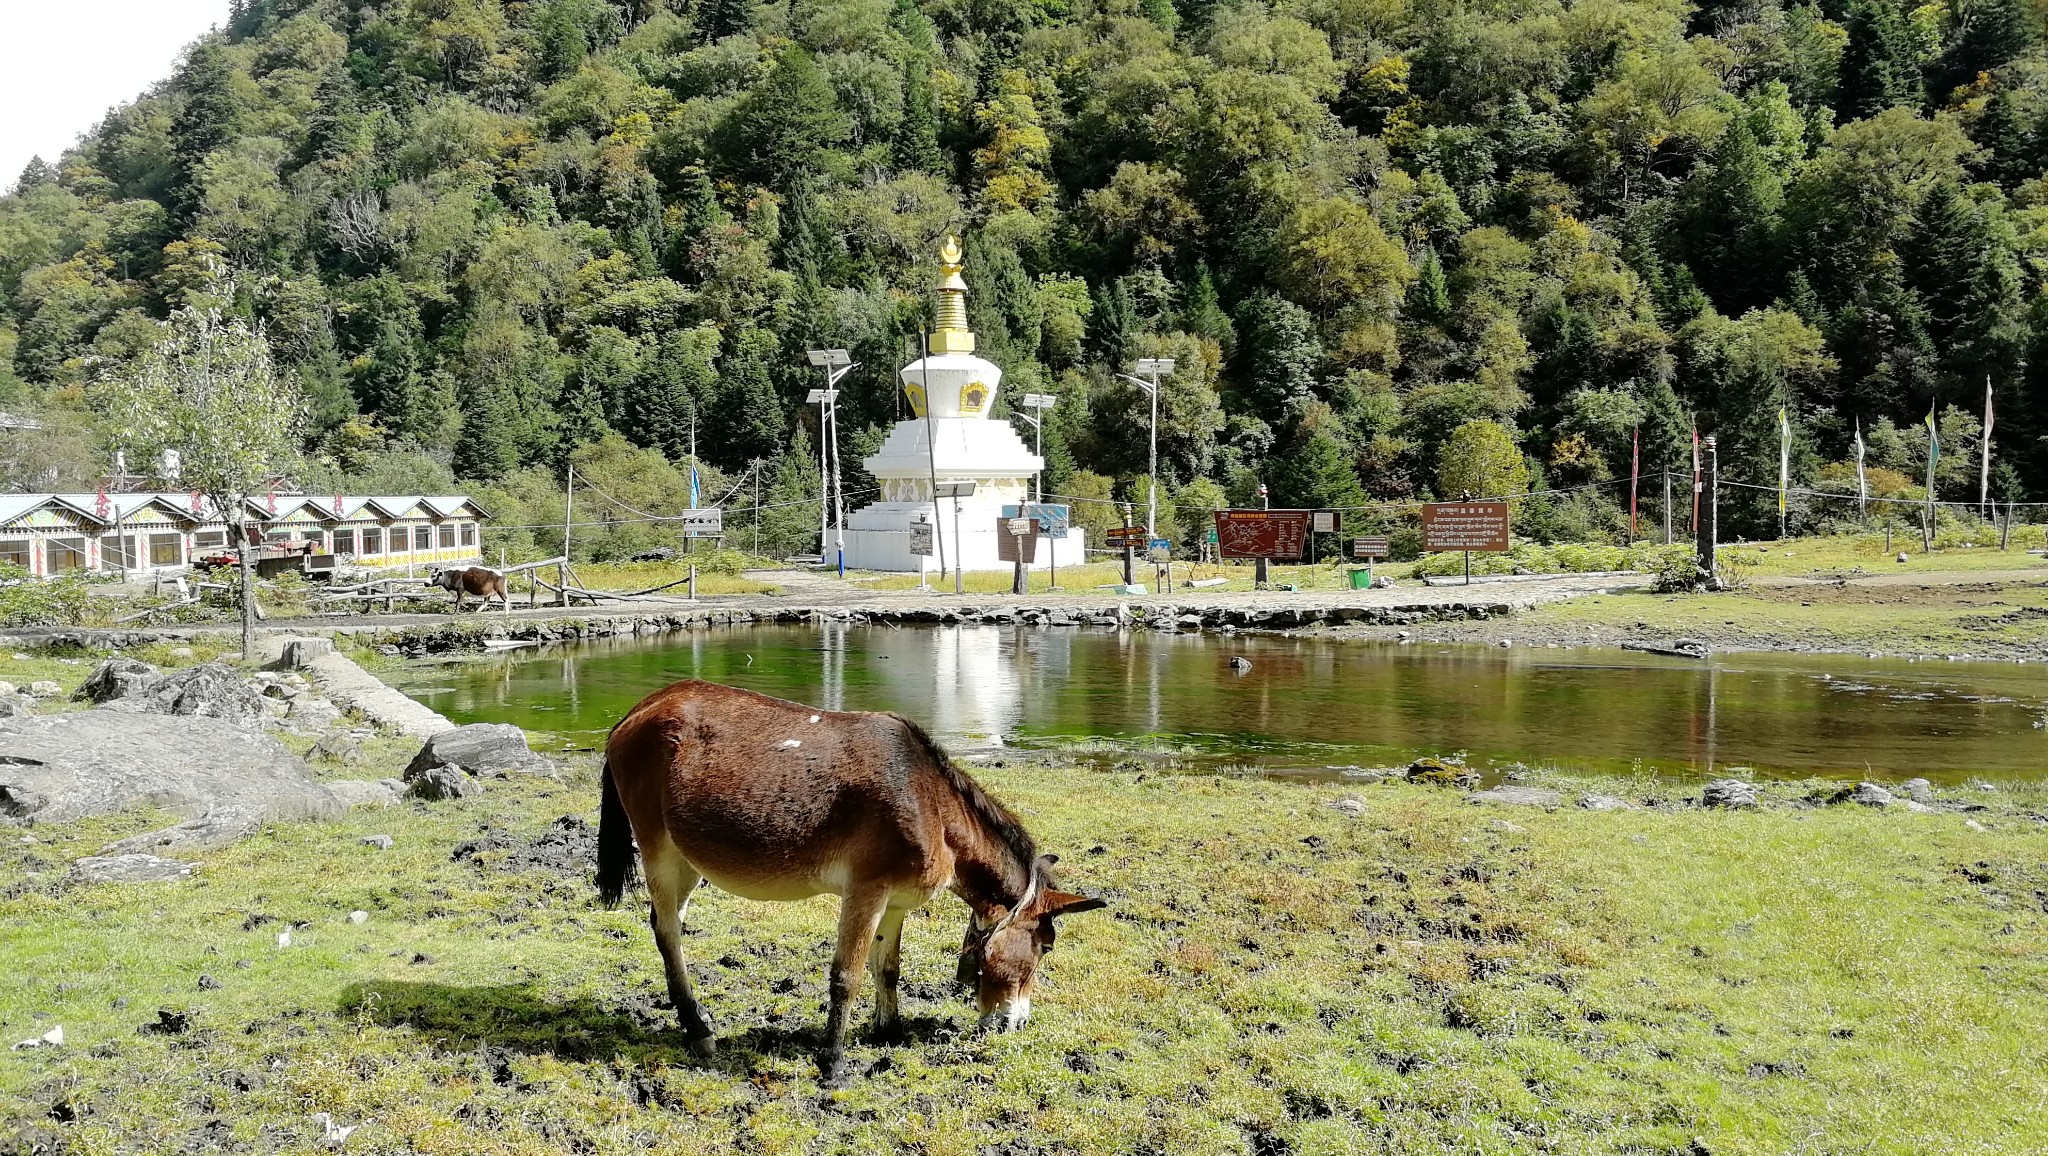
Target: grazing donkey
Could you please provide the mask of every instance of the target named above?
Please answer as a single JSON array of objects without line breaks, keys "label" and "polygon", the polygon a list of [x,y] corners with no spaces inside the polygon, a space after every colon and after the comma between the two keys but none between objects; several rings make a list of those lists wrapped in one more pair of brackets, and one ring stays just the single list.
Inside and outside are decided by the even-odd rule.
[{"label": "grazing donkey", "polygon": [[506,575],[494,569],[480,566],[436,570],[430,577],[429,584],[455,593],[457,613],[461,613],[466,595],[474,595],[480,598],[480,609],[488,609],[492,596],[500,599],[505,610],[509,611],[509,582]]},{"label": "grazing donkey", "polygon": [[617,905],[631,877],[635,839],[650,897],[652,927],[687,1046],[700,1057],[714,1053],[713,1031],[693,996],[681,948],[682,921],[692,892],[705,880],[748,899],[793,901],[828,892],[842,896],[821,1072],[828,1084],[842,1079],[849,1014],[864,963],[876,973],[874,1027],[884,1041],[901,1039],[897,992],[903,918],[947,888],[972,909],[956,977],[976,992],[982,1029],[1006,1030],[1026,1022],[1038,960],[1054,945],[1056,916],[1104,907],[1104,902],[1055,889],[1049,870],[1056,858],[1040,855],[1014,816],[958,768],[917,725],[893,713],[825,711],[710,682],[688,679],[646,697],[613,728],[606,749],[596,883],[606,905]]}]

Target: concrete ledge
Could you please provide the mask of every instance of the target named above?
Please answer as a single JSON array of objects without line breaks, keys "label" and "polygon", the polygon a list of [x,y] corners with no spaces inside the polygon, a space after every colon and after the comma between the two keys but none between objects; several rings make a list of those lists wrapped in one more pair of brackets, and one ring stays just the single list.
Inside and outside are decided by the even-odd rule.
[{"label": "concrete ledge", "polygon": [[383,683],[344,655],[331,651],[312,659],[307,669],[314,681],[335,705],[358,712],[378,725],[420,739],[454,728],[455,724],[431,709]]}]

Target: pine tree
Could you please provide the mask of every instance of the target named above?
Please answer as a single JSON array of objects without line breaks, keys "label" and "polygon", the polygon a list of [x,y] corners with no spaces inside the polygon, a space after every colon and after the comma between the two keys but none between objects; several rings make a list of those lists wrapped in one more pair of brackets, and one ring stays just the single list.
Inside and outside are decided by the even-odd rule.
[{"label": "pine tree", "polygon": [[1293,410],[1313,397],[1315,368],[1323,353],[1309,314],[1295,303],[1273,294],[1261,293],[1246,299],[1237,312],[1240,332],[1236,373],[1249,410],[1267,424],[1278,428],[1292,421]]},{"label": "pine tree", "polygon": [[709,43],[746,32],[754,26],[757,7],[755,0],[706,0],[698,9],[698,28],[705,42]]},{"label": "pine tree", "polygon": [[762,493],[763,508],[760,518],[761,551],[772,558],[814,552],[818,549],[818,500],[823,486],[815,450],[804,427],[800,423],[794,430],[786,451],[775,454],[768,470],[768,483]]},{"label": "pine tree", "polygon": [[1088,337],[1091,352],[1098,361],[1111,366],[1122,367],[1127,365],[1139,331],[1135,310],[1127,288],[1120,279],[1097,286],[1094,292],[1095,300]]},{"label": "pine tree", "polygon": [[741,179],[780,189],[788,187],[801,174],[816,170],[821,152],[847,140],[852,122],[838,106],[836,95],[812,55],[794,42],[783,49],[767,77],[746,92],[720,122],[713,136],[713,149],[726,171]]},{"label": "pine tree", "polygon": [[1920,96],[1915,59],[1914,34],[1895,0],[1853,0],[1846,15],[1847,41],[1842,54],[1835,107],[1843,120],[1866,118],[1888,107],[1918,105]]},{"label": "pine tree", "polygon": [[1272,506],[1303,509],[1360,507],[1366,504],[1367,499],[1353,463],[1353,456],[1338,435],[1324,423],[1311,428],[1305,428],[1288,450],[1278,457],[1269,473]]},{"label": "pine tree", "polygon": [[1927,193],[1900,252],[1905,283],[1924,304],[1927,336],[1937,351],[1945,385],[1964,390],[1987,374],[2002,375],[2017,356],[2022,305],[2019,268],[2008,238],[1991,220],[1995,205],[1973,201],[1955,182],[1945,179]]},{"label": "pine tree", "polygon": [[33,155],[18,178],[13,191],[17,194],[28,192],[32,189],[56,183],[58,179],[58,174],[54,167],[45,162],[40,155]]},{"label": "pine tree", "polygon": [[1958,25],[1940,56],[1928,67],[1929,97],[1936,104],[1945,104],[1953,89],[1970,83],[1981,73],[1993,73],[2027,52],[2038,39],[2034,19],[2026,0],[1975,0],[1959,6]]},{"label": "pine tree", "polygon": [[1236,336],[1230,317],[1222,308],[1210,269],[1206,262],[1196,262],[1193,276],[1184,294],[1179,325],[1183,330],[1213,340],[1228,359],[1235,349]]},{"label": "pine tree", "polygon": [[632,417],[621,426],[637,444],[660,450],[672,460],[680,461],[689,456],[704,403],[711,396],[717,379],[713,367],[718,348],[717,331],[707,326],[688,330],[673,330],[661,335],[655,353],[644,361],[633,392]]},{"label": "pine tree", "polygon": [[942,176],[946,173],[946,160],[938,138],[938,120],[931,90],[928,66],[921,60],[914,60],[905,68],[904,89],[904,115],[898,125],[893,143],[894,160],[898,169]]},{"label": "pine tree", "polygon": [[566,77],[578,71],[590,50],[587,33],[569,5],[558,1],[544,7],[534,22],[534,31],[538,44],[542,80],[552,82]]},{"label": "pine tree", "polygon": [[779,343],[773,333],[759,329],[746,329],[737,335],[721,369],[716,405],[713,409],[714,436],[702,446],[703,456],[725,468],[739,468],[752,459],[773,457],[782,442],[789,423],[773,384],[773,367],[779,355]]},{"label": "pine tree", "polygon": [[1417,278],[1410,286],[1407,293],[1406,306],[1408,315],[1422,321],[1434,323],[1444,321],[1450,314],[1452,304],[1448,280],[1434,246],[1427,248],[1417,271]]},{"label": "pine tree", "polygon": [[1986,103],[1985,110],[1972,130],[1972,137],[1982,151],[1974,167],[1978,178],[1995,182],[2008,189],[2037,174],[2038,168],[2034,161],[2032,144],[2011,90],[2002,85]]},{"label": "pine tree", "polygon": [[488,380],[478,386],[465,401],[465,411],[460,433],[453,447],[453,469],[459,478],[478,481],[494,481],[511,473],[519,464],[519,418],[515,401],[504,383]]},{"label": "pine tree", "polygon": [[173,87],[183,98],[171,125],[172,153],[178,169],[170,194],[171,207],[178,220],[189,220],[196,210],[200,199],[199,170],[207,157],[236,138],[240,110],[233,91],[234,68],[226,46],[206,41],[192,51]]},{"label": "pine tree", "polygon": [[1784,195],[1782,177],[1762,151],[1745,116],[1733,118],[1711,158],[1710,171],[1687,184],[1689,204],[1682,240],[1691,271],[1720,311],[1733,317],[1770,301],[1776,263],[1776,234]]}]

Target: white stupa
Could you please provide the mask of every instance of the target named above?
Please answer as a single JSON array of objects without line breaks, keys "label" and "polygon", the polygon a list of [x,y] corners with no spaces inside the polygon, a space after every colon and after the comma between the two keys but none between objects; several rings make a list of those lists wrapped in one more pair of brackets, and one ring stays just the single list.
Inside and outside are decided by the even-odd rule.
[{"label": "white stupa", "polygon": [[[974,354],[975,339],[967,324],[958,239],[948,236],[940,249],[941,267],[935,328],[927,356],[904,366],[898,375],[916,418],[897,423],[876,454],[863,461],[882,489],[882,500],[851,513],[846,524],[846,566],[869,570],[914,572],[939,569],[939,556],[922,559],[910,551],[910,525],[922,519],[935,524],[946,566],[972,570],[1010,569],[997,555],[1002,507],[1031,501],[1032,479],[1044,466],[1008,422],[990,420],[1003,371]],[[1074,527],[1061,541],[1039,541],[1033,568],[1084,561],[1084,532]],[[974,496],[960,499],[957,535],[952,497],[933,501],[933,475],[939,483],[975,482]]]}]

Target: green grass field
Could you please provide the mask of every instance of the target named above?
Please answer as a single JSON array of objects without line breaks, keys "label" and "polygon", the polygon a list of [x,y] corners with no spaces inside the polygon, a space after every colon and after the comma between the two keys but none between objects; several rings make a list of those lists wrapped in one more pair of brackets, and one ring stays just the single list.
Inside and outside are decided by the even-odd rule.
[{"label": "green grass field", "polygon": [[[65,861],[158,821],[149,815],[39,828],[0,854],[0,1035],[9,1043],[64,1025],[65,1047],[0,1054],[0,1150],[94,1153],[313,1149],[316,1111],[361,1126],[346,1150],[371,1153],[744,1152],[1095,1153],[2010,1153],[2048,1150],[2047,835],[2031,815],[2048,799],[2032,788],[1951,798],[1990,806],[1973,818],[1808,806],[1800,786],[1773,786],[1768,810],[1735,814],[1675,808],[1683,788],[1647,781],[1606,785],[1659,809],[1602,813],[1473,807],[1453,791],[1396,784],[1345,787],[1037,768],[979,772],[1063,861],[1067,884],[1110,898],[1111,911],[1068,919],[1025,1031],[979,1038],[947,984],[964,908],[943,896],[905,932],[906,1047],[857,1046],[852,1087],[822,1092],[808,1049],[821,1017],[833,901],[761,905],[710,891],[693,904],[687,950],[724,1050],[711,1064],[690,1062],[673,1032],[643,909],[598,910],[574,833],[554,832],[558,816],[594,814],[593,769],[579,763],[560,780],[498,783],[474,801],[358,812],[339,824],[282,826],[208,857],[185,884],[80,887],[63,883]],[[1347,794],[1366,804],[1356,819],[1326,805]],[[388,853],[358,843],[372,832],[395,836]]]}]

